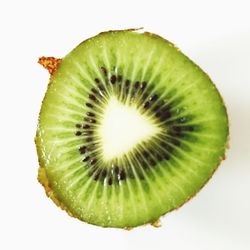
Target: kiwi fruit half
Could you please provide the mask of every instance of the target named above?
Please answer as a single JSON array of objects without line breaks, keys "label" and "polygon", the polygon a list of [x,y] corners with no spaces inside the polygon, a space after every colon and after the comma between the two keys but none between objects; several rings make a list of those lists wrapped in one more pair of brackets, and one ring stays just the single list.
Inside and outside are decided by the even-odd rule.
[{"label": "kiwi fruit half", "polygon": [[210,178],[224,157],[228,141],[228,119],[225,106],[219,92],[208,76],[195,64],[171,43],[155,34],[133,30],[103,32],[83,42],[61,60],[57,60],[56,70],[51,70],[50,82],[42,104],[36,138],[36,143],[40,165],[38,179],[44,186],[48,195],[54,202],[73,216],[85,222],[105,227],[129,228],[157,221],[159,217],[179,207],[196,194]]}]

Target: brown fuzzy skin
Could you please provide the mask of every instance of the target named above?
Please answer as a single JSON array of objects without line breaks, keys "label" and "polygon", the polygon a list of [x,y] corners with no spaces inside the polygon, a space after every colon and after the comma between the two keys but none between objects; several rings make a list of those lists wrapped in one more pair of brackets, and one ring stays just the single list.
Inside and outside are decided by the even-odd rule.
[{"label": "brown fuzzy skin", "polygon": [[44,187],[46,195],[59,207],[63,210],[65,210],[71,217],[75,217],[73,215],[62,202],[58,199],[50,186],[50,185],[46,172],[45,168],[40,166],[38,172],[38,176],[37,178],[40,184]]},{"label": "brown fuzzy skin", "polygon": [[39,183],[43,186],[46,194],[57,206],[63,210],[65,210],[71,217],[75,217],[68,209],[60,200],[56,195],[53,190],[49,182],[45,167],[44,167],[40,158],[40,152],[39,154],[40,146],[38,140],[36,136],[35,141],[37,151],[39,166],[38,170],[38,174],[37,179]]},{"label": "brown fuzzy skin", "polygon": [[222,161],[226,159],[226,156],[225,155],[221,157],[220,160],[220,161],[216,168],[215,168],[210,176],[202,186],[194,195],[189,197],[181,204],[177,207],[172,210],[171,209],[168,213],[175,210],[179,209],[181,207],[189,201],[199,193],[203,188],[210,180],[213,176],[215,172],[216,172]]},{"label": "brown fuzzy skin", "polygon": [[168,40],[156,34],[144,31],[146,32],[142,33],[148,36],[154,37],[158,39],[161,39],[168,42],[169,44],[177,50],[180,51],[178,47],[175,47],[177,46]]},{"label": "brown fuzzy skin", "polygon": [[61,61],[61,59],[58,59],[54,57],[44,57],[44,56],[39,58],[38,63],[42,65],[45,69],[47,69],[51,76],[56,72]]},{"label": "brown fuzzy skin", "polygon": [[161,222],[159,218],[158,220],[157,220],[152,223],[151,222],[151,226],[155,227],[156,228],[162,227],[161,226]]},{"label": "brown fuzzy skin", "polygon": [[[37,150],[39,165],[38,174],[37,178],[40,184],[44,187],[46,195],[59,207],[67,212],[70,216],[79,219],[73,215],[71,211],[63,204],[52,189],[47,175],[46,170],[42,163],[40,159],[39,153],[40,147],[39,142],[37,136],[35,138],[35,142]],[[226,159],[225,153],[224,155],[220,157],[220,161],[219,163],[210,176],[200,189],[193,195],[189,197],[181,204],[177,207],[160,216],[161,217],[153,221],[139,226],[145,226],[150,224],[152,226],[156,228],[161,227],[160,218],[164,216],[168,213],[178,209],[188,202],[190,200],[199,193],[212,177],[220,165],[222,161]],[[49,87],[51,79],[54,74],[57,70],[59,66],[62,59],[58,59],[54,57],[39,57],[38,63],[42,65],[46,69],[47,69],[50,74],[50,80],[48,86]],[[104,34],[112,32],[119,32],[126,31],[135,32],[144,28],[131,28],[133,29],[119,30],[111,30],[99,33],[100,34]],[[166,39],[156,34],[148,32],[144,32],[143,34],[165,40],[166,42]],[[135,228],[129,226],[122,228],[117,228],[129,231]],[[229,149],[229,135],[227,141],[225,145],[225,149]],[[179,51],[181,51],[174,44],[168,41],[168,43]],[[221,98],[227,114],[227,111],[224,103],[222,97]],[[195,65],[199,67],[196,63]],[[86,39],[88,40],[92,38]],[[228,113],[227,116],[228,118]],[[229,130],[229,125],[228,128]],[[87,223],[89,222],[84,222]]]},{"label": "brown fuzzy skin", "polygon": [[122,30],[112,30],[101,32],[100,31],[99,35],[108,33],[113,32],[118,32],[122,31],[120,32],[125,31],[133,32],[144,29],[145,28],[141,27],[139,28],[133,28]]}]

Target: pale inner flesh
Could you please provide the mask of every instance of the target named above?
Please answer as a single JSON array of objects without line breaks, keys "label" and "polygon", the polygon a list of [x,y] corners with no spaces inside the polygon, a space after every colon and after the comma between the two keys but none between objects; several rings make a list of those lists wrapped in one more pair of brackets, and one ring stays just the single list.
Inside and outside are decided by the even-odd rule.
[{"label": "pale inner flesh", "polygon": [[126,105],[118,101],[115,97],[111,97],[105,109],[104,113],[103,118],[97,132],[101,141],[103,157],[106,160],[110,160],[114,158],[119,157],[133,149],[136,145],[140,143],[149,139],[159,133],[161,129],[151,120],[146,115],[142,115],[139,110],[132,106]]}]

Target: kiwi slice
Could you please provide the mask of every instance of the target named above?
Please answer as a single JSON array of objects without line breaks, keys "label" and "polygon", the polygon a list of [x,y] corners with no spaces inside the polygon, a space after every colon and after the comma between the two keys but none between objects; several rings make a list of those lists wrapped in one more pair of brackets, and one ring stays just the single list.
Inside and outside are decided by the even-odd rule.
[{"label": "kiwi slice", "polygon": [[104,32],[83,42],[61,60],[56,60],[56,68],[50,70],[51,76],[47,91],[41,108],[36,138],[36,142],[40,166],[38,179],[44,186],[49,197],[71,215],[85,222],[105,227],[127,228],[157,221],[159,217],[179,207],[196,194],[210,178],[224,157],[229,134],[227,113],[222,99],[215,86],[205,73],[170,42],[156,35],[147,32],[141,33],[134,30]]}]

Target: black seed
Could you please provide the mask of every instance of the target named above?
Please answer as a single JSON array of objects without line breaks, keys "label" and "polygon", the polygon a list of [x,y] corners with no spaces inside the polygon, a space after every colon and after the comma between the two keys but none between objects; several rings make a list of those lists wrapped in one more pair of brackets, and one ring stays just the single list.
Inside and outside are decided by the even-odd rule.
[{"label": "black seed", "polygon": [[98,180],[100,175],[100,171],[98,171],[94,176],[94,180],[97,181]]},{"label": "black seed", "polygon": [[114,75],[112,75],[110,79],[110,82],[113,84],[115,84],[116,80],[116,76]]},{"label": "black seed", "polygon": [[114,170],[116,174],[119,174],[120,171],[118,166],[116,166],[115,165]]},{"label": "black seed", "polygon": [[82,146],[79,148],[79,152],[82,154],[84,154],[86,151],[87,147],[86,146]]},{"label": "black seed", "polygon": [[84,162],[88,161],[90,157],[89,156],[85,156],[82,160]]},{"label": "black seed", "polygon": [[82,133],[79,131],[75,132],[76,137],[77,136],[80,136]]},{"label": "black seed", "polygon": [[120,180],[125,180],[126,176],[125,172],[123,171],[125,170],[121,170],[119,176],[120,174]]},{"label": "black seed", "polygon": [[178,133],[182,131],[182,127],[177,126],[173,126],[173,130],[176,132],[178,132]]},{"label": "black seed", "polygon": [[174,150],[174,148],[172,146],[168,145],[166,145],[165,149],[169,152],[173,152]]},{"label": "black seed", "polygon": [[91,117],[94,117],[95,115],[95,114],[91,112],[87,112],[87,115]]},{"label": "black seed", "polygon": [[132,168],[128,169],[127,173],[130,178],[133,179],[135,178],[135,176],[132,169],[130,169]]},{"label": "black seed", "polygon": [[92,143],[93,144],[88,145],[87,149],[90,151],[92,151],[96,148],[96,144]]},{"label": "black seed", "polygon": [[102,85],[98,85],[99,90],[103,92],[105,91],[104,87]]},{"label": "black seed", "polygon": [[174,150],[173,147],[169,145],[169,144],[165,142],[161,142],[160,145],[168,152],[172,152]]},{"label": "black seed", "polygon": [[83,131],[82,135],[83,134],[84,135],[92,135],[94,132],[91,130],[86,130],[88,131]]},{"label": "black seed", "polygon": [[91,90],[94,94],[98,94],[98,93],[97,89],[93,88]]},{"label": "black seed", "polygon": [[143,106],[145,110],[146,109],[150,106],[150,103],[149,102],[145,102]]},{"label": "black seed", "polygon": [[169,153],[164,151],[161,152],[162,160],[169,160],[170,158]]},{"label": "black seed", "polygon": [[101,69],[104,75],[107,76],[107,71],[105,67],[101,67]]},{"label": "black seed", "polygon": [[153,95],[148,99],[152,102],[153,102],[157,100],[158,98],[159,97],[155,94]]},{"label": "black seed", "polygon": [[147,92],[143,94],[143,99],[147,99],[148,97],[148,93]]},{"label": "black seed", "polygon": [[141,170],[137,170],[137,173],[140,179],[143,180],[145,179],[142,171]]},{"label": "black seed", "polygon": [[170,112],[170,106],[163,106],[161,109],[162,114],[163,113]]},{"label": "black seed", "polygon": [[88,176],[90,177],[94,175],[97,170],[97,167],[91,167],[88,172]]},{"label": "black seed", "polygon": [[143,151],[143,153],[142,153],[144,157],[147,157],[145,158],[149,157],[149,153],[147,151]]},{"label": "black seed", "polygon": [[121,87],[122,87],[120,83],[118,86],[119,93],[121,94],[120,91],[121,91]]},{"label": "black seed", "polygon": [[180,127],[172,127],[172,130],[169,131],[169,134],[173,136],[182,137],[182,128]]},{"label": "black seed", "polygon": [[162,114],[162,112],[160,111],[155,114],[156,117],[160,117]]},{"label": "black seed", "polygon": [[87,137],[86,140],[86,142],[90,142],[94,140],[93,139],[92,137]]},{"label": "black seed", "polygon": [[100,83],[100,80],[97,78],[95,78],[95,82],[98,83]]},{"label": "black seed", "polygon": [[170,107],[168,106],[157,105],[154,109],[154,111],[157,111],[156,116],[156,117],[163,116],[165,114],[170,114]]},{"label": "black seed", "polygon": [[113,185],[112,184],[113,180],[112,182],[112,177],[109,177],[108,182],[109,185]]},{"label": "black seed", "polygon": [[191,126],[186,126],[181,128],[184,130],[187,131],[193,131],[195,129]]},{"label": "black seed", "polygon": [[90,108],[93,108],[94,106],[92,104],[88,103],[86,103],[86,106]]},{"label": "black seed", "polygon": [[160,152],[156,152],[154,155],[158,161],[164,160],[163,159],[163,155],[160,154]]},{"label": "black seed", "polygon": [[145,81],[140,84],[140,89],[143,90],[144,90],[147,84]]},{"label": "black seed", "polygon": [[181,123],[185,123],[186,122],[186,118],[184,117],[182,117],[178,119],[178,122]]},{"label": "black seed", "polygon": [[171,117],[171,113],[170,112],[166,112],[162,114],[161,113],[160,120],[161,121],[163,121]]},{"label": "black seed", "polygon": [[89,129],[91,127],[87,124],[85,124],[81,127],[84,129]]},{"label": "black seed", "polygon": [[131,97],[132,99],[135,95],[135,91],[136,90],[132,89],[131,93]]},{"label": "black seed", "polygon": [[87,118],[84,118],[84,120],[90,123],[96,123],[96,120],[89,118],[85,117]]},{"label": "black seed", "polygon": [[180,141],[177,140],[173,138],[171,138],[171,141],[174,145],[179,146],[180,146]]},{"label": "black seed", "polygon": [[147,166],[146,159],[140,157],[140,164],[143,169],[147,169]]},{"label": "black seed", "polygon": [[177,131],[174,130],[170,131],[169,130],[168,134],[175,137],[181,137],[182,136],[181,131]]},{"label": "black seed", "polygon": [[180,146],[181,145],[180,141],[176,140],[172,142],[177,146]]},{"label": "black seed", "polygon": [[156,162],[153,158],[149,158],[148,161],[152,167],[153,166],[157,163]]},{"label": "black seed", "polygon": [[125,86],[128,87],[130,84],[130,80],[126,80],[125,82]]},{"label": "black seed", "polygon": [[89,100],[90,99],[94,101],[96,101],[97,100],[95,96],[95,95],[90,94],[89,96]]},{"label": "black seed", "polygon": [[154,107],[153,110],[155,112],[157,112],[160,108],[160,106],[158,105]]},{"label": "black seed", "polygon": [[120,75],[118,75],[117,81],[120,82],[122,81],[122,76]]},{"label": "black seed", "polygon": [[81,125],[79,124],[74,125],[77,127],[75,128],[81,128]]},{"label": "black seed", "polygon": [[140,84],[140,82],[138,81],[136,81],[134,87],[135,89],[139,89],[138,88]]},{"label": "black seed", "polygon": [[102,172],[102,176],[104,179],[107,175],[107,170],[105,168]]},{"label": "black seed", "polygon": [[169,160],[170,160],[170,155],[166,153],[164,155],[164,159]]},{"label": "black seed", "polygon": [[90,162],[90,164],[93,165],[98,161],[94,158],[95,159],[91,159]]}]

